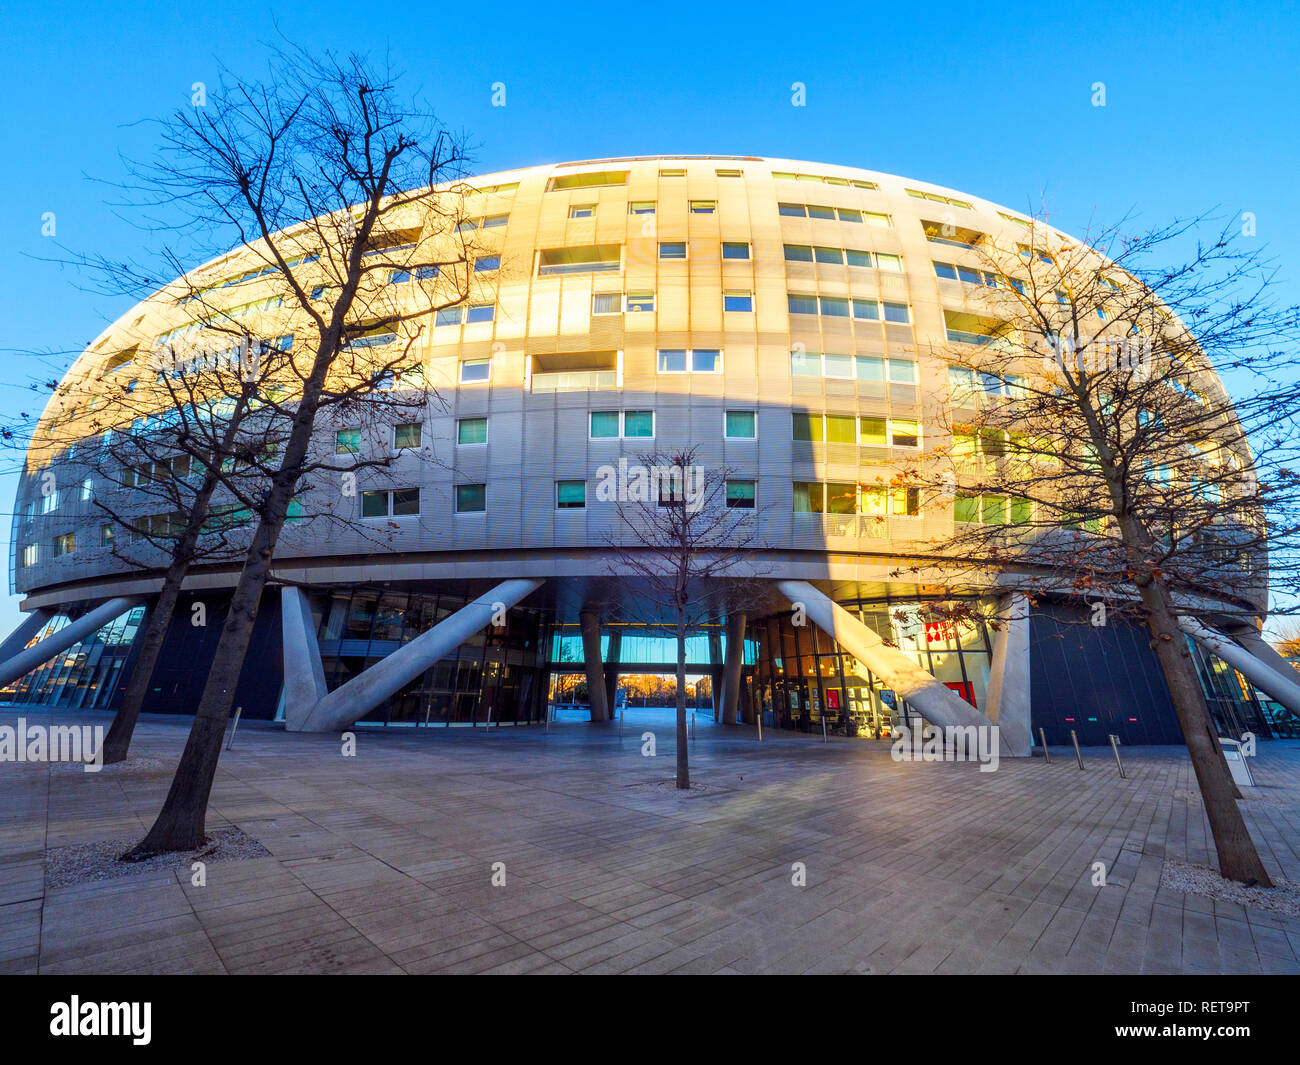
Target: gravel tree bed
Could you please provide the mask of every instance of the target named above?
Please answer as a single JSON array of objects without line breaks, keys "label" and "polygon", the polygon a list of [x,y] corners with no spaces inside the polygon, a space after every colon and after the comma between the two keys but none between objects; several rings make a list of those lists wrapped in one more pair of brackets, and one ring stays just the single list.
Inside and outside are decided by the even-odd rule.
[{"label": "gravel tree bed", "polygon": [[268,856],[270,852],[255,839],[233,825],[212,831],[207,843],[194,851],[165,853],[139,862],[120,862],[118,857],[139,842],[140,837],[124,837],[54,848],[46,852],[45,873],[47,888],[61,887],[95,881],[105,881],[162,870],[178,870],[188,875],[195,860],[210,864],[243,860]]},{"label": "gravel tree bed", "polygon": [[1235,903],[1289,916],[1300,916],[1300,884],[1274,879],[1274,888],[1247,887],[1238,882],[1224,879],[1216,870],[1166,857],[1161,876],[1161,886],[1174,890],[1222,901]]}]

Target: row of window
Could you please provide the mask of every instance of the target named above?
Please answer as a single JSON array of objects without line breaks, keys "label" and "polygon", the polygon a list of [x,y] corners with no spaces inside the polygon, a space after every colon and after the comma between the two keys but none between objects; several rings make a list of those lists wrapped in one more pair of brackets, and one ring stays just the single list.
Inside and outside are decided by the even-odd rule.
[{"label": "row of window", "polygon": [[872,383],[915,384],[919,381],[917,363],[910,359],[809,352],[799,349],[791,352],[791,372],[793,376],[820,376],[837,379],[856,379]]},{"label": "row of window", "polygon": [[846,265],[853,267],[871,267],[890,272],[903,272],[903,264],[901,256],[890,253],[873,253],[863,250],[838,248],[826,246],[810,246],[794,244],[784,244],[784,260],[791,262],[814,262],[819,264]]},{"label": "row of window", "polygon": [[900,419],[872,416],[821,414],[806,412],[792,412],[792,437],[794,441],[821,443],[837,443],[863,446],[920,448],[920,427],[917,419]]},{"label": "row of window", "polygon": [[[397,451],[420,448],[422,444],[422,423],[400,423],[391,427],[391,437],[393,450]],[[335,455],[359,454],[361,449],[361,429],[356,428],[337,429],[335,436]]]},{"label": "row of window", "polygon": [[887,322],[910,325],[910,308],[904,303],[859,298],[820,296],[805,294],[788,293],[788,309],[790,314],[817,315],[878,321],[882,319]]}]

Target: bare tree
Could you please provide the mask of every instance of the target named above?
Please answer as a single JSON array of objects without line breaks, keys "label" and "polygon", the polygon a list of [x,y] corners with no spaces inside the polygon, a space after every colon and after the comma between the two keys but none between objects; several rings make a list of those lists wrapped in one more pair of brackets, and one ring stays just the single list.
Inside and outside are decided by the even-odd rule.
[{"label": "bare tree", "polygon": [[1076,243],[1037,221],[1026,221],[1014,248],[1003,246],[982,235],[936,226],[930,232],[939,276],[957,283],[945,290],[949,403],[937,406],[929,449],[903,475],[923,486],[930,506],[952,507],[956,533],[936,548],[958,572],[1015,574],[1015,584],[1032,598],[1065,593],[1083,597],[1111,616],[1129,614],[1145,624],[1164,674],[1202,792],[1224,877],[1267,885],[1269,880],[1245,826],[1179,619],[1211,615],[1251,625],[1267,611],[1268,575],[1294,578],[1300,516],[1294,412],[1300,399],[1295,308],[1275,305],[1269,266],[1225,229],[1198,243],[1199,218],[1129,236],[1117,225]]},{"label": "bare tree", "polygon": [[[228,477],[219,484],[250,517],[240,553],[240,571],[187,743],[162,809],[145,839],[124,857],[137,859],[156,852],[193,848],[203,840],[206,809],[224,730],[263,589],[272,574],[276,547],[300,492],[330,489],[341,499],[356,490],[355,474],[331,453],[324,457],[312,434],[326,409],[337,415],[372,401],[375,393],[424,389],[419,345],[433,313],[470,300],[481,284],[472,274],[475,223],[465,217],[464,140],[444,130],[421,103],[402,99],[394,73],[359,57],[318,59],[291,48],[276,53],[265,84],[224,78],[203,108],[179,112],[162,124],[158,162],[133,168],[126,199],[148,219],[157,211],[181,221],[170,228],[178,237],[161,254],[163,269],[184,275],[158,298],[170,298],[190,316],[154,343],[164,349],[223,328],[257,336],[294,338],[274,380],[260,380],[257,403],[277,427],[273,454],[242,437],[235,449],[255,474],[242,490]],[[229,277],[234,264],[225,261],[185,273],[182,241],[223,239],[242,246],[241,275]],[[247,284],[250,299],[231,308],[228,288]],[[122,266],[119,272],[146,282],[160,272]]]},{"label": "bare tree", "polygon": [[728,492],[728,469],[699,464],[694,446],[675,451],[647,453],[639,457],[635,466],[620,467],[621,484],[598,485],[597,499],[617,499],[620,533],[610,536],[611,572],[623,578],[634,578],[643,597],[645,621],[671,632],[676,641],[676,788],[690,788],[686,715],[686,639],[691,630],[717,618],[743,599],[739,569],[749,547],[754,542],[758,518],[751,482],[744,482],[745,490]]}]

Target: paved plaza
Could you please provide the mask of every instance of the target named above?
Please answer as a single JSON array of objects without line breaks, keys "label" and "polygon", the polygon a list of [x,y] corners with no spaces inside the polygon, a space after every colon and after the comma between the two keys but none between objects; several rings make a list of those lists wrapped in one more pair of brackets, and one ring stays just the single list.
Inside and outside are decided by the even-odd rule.
[{"label": "paved plaza", "polygon": [[[975,764],[895,763],[880,743],[726,729],[701,719],[691,752],[693,773],[704,789],[685,797],[659,785],[673,774],[673,733],[664,713],[633,711],[625,728],[566,723],[550,728],[357,730],[356,757],[342,757],[338,738],[245,724],[219,767],[207,828],[237,827],[264,845],[270,856],[210,864],[205,887],[192,887],[189,872],[153,871],[64,887],[47,885],[45,850],[143,833],[159,810],[190,721],[145,718],[132,748],[140,766],[94,775],[59,766],[0,764],[0,973],[318,973],[559,973],[1300,972],[1300,918],[1175,892],[1159,884],[1165,858],[1214,865],[1209,834],[1185,750],[1128,748],[1121,780],[1109,750],[1086,750],[1084,773],[1067,756],[1003,761],[997,772],[981,773]],[[1300,882],[1300,741],[1262,743],[1253,767],[1260,787],[1242,806],[1271,874]],[[108,724],[108,716],[29,713],[28,721]],[[640,736],[647,727],[657,733],[658,757],[643,757]],[[1092,887],[1092,865],[1100,860],[1108,870],[1106,887]],[[796,862],[806,868],[806,886],[794,885]]]}]

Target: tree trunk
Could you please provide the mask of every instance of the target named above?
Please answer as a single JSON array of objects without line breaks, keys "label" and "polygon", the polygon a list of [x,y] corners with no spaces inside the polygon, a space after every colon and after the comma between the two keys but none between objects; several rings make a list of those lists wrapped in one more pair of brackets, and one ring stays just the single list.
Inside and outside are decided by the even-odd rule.
[{"label": "tree trunk", "polygon": [[1205,700],[1203,691],[1185,650],[1184,637],[1173,612],[1167,590],[1154,579],[1140,588],[1144,608],[1157,653],[1187,745],[1218,854],[1220,872],[1225,878],[1266,887],[1273,887],[1234,798],[1234,789]]},{"label": "tree trunk", "polygon": [[676,673],[677,682],[676,703],[676,788],[681,789],[690,789],[688,757],[688,744],[685,683],[686,655],[686,637],[684,624],[679,619],[677,637],[677,650]]}]

